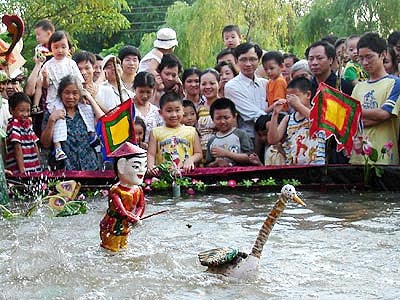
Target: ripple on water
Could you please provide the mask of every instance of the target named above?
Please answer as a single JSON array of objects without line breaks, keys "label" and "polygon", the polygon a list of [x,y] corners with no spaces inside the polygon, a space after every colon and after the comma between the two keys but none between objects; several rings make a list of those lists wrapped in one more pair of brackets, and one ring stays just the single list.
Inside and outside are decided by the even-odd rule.
[{"label": "ripple on water", "polygon": [[233,202],[231,201],[226,198],[220,197],[221,198],[216,198],[214,201],[214,202],[224,204],[229,204]]},{"label": "ripple on water", "polygon": [[[378,198],[386,200],[376,201],[376,195],[357,195],[317,194],[306,192],[303,196],[308,205],[305,209],[291,203],[274,228],[266,244],[261,258],[260,271],[256,279],[240,281],[205,273],[197,258],[200,251],[223,246],[232,246],[246,252],[250,251],[260,227],[276,199],[276,194],[220,195],[211,196],[201,195],[179,199],[173,199],[160,196],[148,198],[147,214],[163,209],[169,209],[168,213],[155,216],[144,221],[142,226],[134,229],[129,239],[128,251],[112,256],[105,254],[99,247],[99,222],[105,212],[107,203],[104,199],[90,203],[90,211],[86,215],[63,218],[50,218],[46,215],[12,221],[0,220],[0,288],[3,299],[203,299],[400,299],[400,292],[398,286],[400,253],[400,210],[397,194]],[[220,203],[217,198],[226,198],[232,203]]]},{"label": "ripple on water", "polygon": [[210,207],[213,205],[210,203],[195,201],[183,201],[175,204],[177,207],[190,208],[203,208]]}]

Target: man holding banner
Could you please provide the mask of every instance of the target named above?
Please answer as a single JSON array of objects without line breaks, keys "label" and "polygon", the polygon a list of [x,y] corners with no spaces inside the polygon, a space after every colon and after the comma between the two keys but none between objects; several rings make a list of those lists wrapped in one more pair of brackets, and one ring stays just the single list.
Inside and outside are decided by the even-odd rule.
[{"label": "man holding banner", "polygon": [[[370,77],[367,81],[358,83],[353,90],[352,97],[359,100],[362,106],[362,118],[364,129],[362,137],[364,143],[370,143],[372,147],[378,151],[379,155],[376,164],[399,164],[398,144],[399,132],[399,119],[398,117],[400,105],[399,101],[400,93],[400,79],[386,73],[383,63],[387,46],[386,41],[377,34],[369,32],[363,35],[360,39],[357,45],[359,56],[359,61]],[[363,156],[353,151],[350,162],[354,164],[364,164],[365,161]]]},{"label": "man holding banner", "polygon": [[[318,91],[321,83],[324,83],[330,87],[336,88],[344,93],[344,94],[351,95],[353,87],[350,82],[342,79],[338,80],[337,75],[332,70],[332,65],[336,55],[334,46],[325,41],[318,41],[309,46],[306,55],[308,61],[309,67],[314,76],[311,81],[312,89],[311,98],[313,98]],[[329,164],[339,164],[348,163],[348,159],[344,152],[337,151],[337,145],[335,140],[329,139],[326,150],[327,160]]]}]

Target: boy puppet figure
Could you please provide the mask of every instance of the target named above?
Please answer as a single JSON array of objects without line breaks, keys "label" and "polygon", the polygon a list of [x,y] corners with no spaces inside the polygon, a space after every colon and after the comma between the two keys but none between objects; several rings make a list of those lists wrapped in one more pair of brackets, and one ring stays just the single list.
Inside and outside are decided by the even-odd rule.
[{"label": "boy puppet figure", "polygon": [[126,142],[109,155],[115,158],[114,166],[119,182],[110,188],[109,197],[109,206],[107,211],[100,224],[101,247],[107,250],[117,253],[119,250],[127,248],[127,239],[133,224],[137,224],[144,213],[145,207],[144,193],[140,185],[143,181],[147,168],[147,154],[145,150],[128,142]]}]

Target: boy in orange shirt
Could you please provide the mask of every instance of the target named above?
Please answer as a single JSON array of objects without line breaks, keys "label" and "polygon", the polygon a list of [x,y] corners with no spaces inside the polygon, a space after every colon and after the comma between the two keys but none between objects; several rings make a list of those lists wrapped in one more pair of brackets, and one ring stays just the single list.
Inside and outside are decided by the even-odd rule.
[{"label": "boy in orange shirt", "polygon": [[[265,71],[269,79],[267,86],[267,93],[268,107],[266,111],[269,112],[273,110],[273,105],[275,101],[286,98],[286,92],[287,84],[285,79],[282,75],[283,61],[284,61],[283,56],[280,52],[276,51],[269,51],[263,55],[262,60],[262,64]],[[287,106],[285,110],[287,111]]]}]

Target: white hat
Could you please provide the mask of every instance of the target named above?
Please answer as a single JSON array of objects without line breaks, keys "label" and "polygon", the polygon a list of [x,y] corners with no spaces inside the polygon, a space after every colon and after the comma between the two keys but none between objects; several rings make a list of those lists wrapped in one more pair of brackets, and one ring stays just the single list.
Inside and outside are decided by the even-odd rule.
[{"label": "white hat", "polygon": [[157,33],[157,38],[154,42],[153,44],[155,48],[167,49],[171,49],[173,47],[178,45],[178,42],[176,37],[176,33],[173,29],[169,28],[161,28]]},{"label": "white hat", "polygon": [[[111,54],[110,54],[105,57],[104,58],[102,62],[102,63],[101,67],[103,71],[105,67],[108,62],[112,59],[116,58],[116,56]],[[117,57],[117,62],[118,64],[119,60]]]},{"label": "white hat", "polygon": [[23,72],[21,68],[19,68],[15,69],[10,75],[11,80],[12,79],[16,79],[18,76],[23,75]]}]

